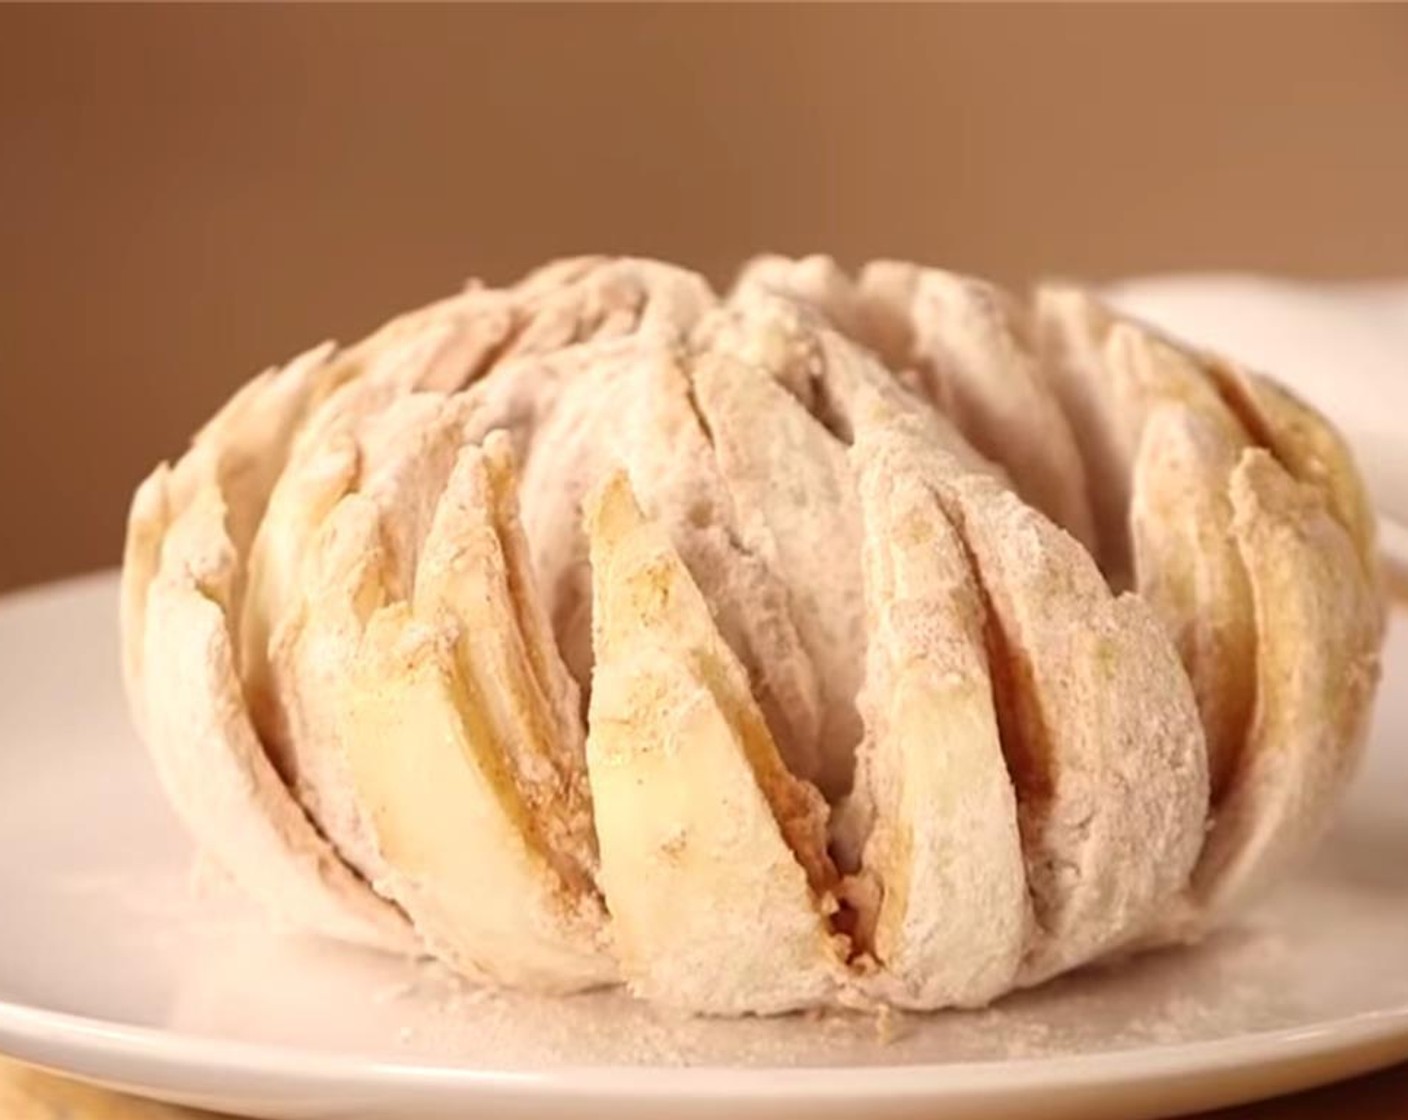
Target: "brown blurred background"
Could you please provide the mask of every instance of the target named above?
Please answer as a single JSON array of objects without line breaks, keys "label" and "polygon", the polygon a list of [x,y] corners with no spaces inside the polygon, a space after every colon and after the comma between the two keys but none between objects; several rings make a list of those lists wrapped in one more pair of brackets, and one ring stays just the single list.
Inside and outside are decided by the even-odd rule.
[{"label": "brown blurred background", "polygon": [[1408,7],[1090,8],[749,7],[93,8],[0,8],[0,589],[114,562],[129,490],[248,374],[327,335],[348,341],[397,310],[454,288],[470,273],[504,281],[549,255],[596,249],[672,256],[722,279],[750,251],[827,249],[848,263],[899,253],[1019,281],[1046,270],[1097,278],[1168,269],[1239,268],[1324,276],[1408,273]]}]

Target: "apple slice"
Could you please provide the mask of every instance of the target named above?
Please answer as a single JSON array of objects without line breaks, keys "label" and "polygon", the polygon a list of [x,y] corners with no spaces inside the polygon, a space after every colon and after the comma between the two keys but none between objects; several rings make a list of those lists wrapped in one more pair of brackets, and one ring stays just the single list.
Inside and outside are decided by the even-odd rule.
[{"label": "apple slice", "polygon": [[731,303],[746,303],[765,293],[783,297],[815,308],[842,334],[865,345],[870,345],[857,286],[831,257],[817,254],[795,259],[773,254],[763,254],[750,259],[740,271],[728,298]]},{"label": "apple slice", "polygon": [[1269,881],[1324,831],[1363,744],[1379,674],[1378,650],[1381,603],[1374,585],[1363,576],[1355,541],[1318,488],[1297,482],[1264,450],[1244,451],[1230,484],[1234,539],[1247,568],[1255,608],[1257,694],[1250,732],[1230,788],[1216,816],[1193,881],[1191,897],[1207,922],[1214,921]]},{"label": "apple slice", "polygon": [[196,435],[188,452],[172,467],[160,466],[135,492],[129,514],[123,560],[120,605],[124,676],[133,716],[140,728],[143,719],[144,695],[142,656],[145,640],[145,606],[147,590],[159,567],[162,542],[172,520],[181,514],[200,488],[213,485],[225,498],[227,531],[235,556],[229,608],[237,619],[243,591],[244,562],[293,438],[327,374],[326,362],[332,348],[323,345],[300,356],[281,369],[267,371],[246,383]]},{"label": "apple slice", "polygon": [[[274,634],[299,607],[302,567],[319,527],[340,497],[359,487],[359,474],[383,456],[366,445],[369,427],[381,426],[383,446],[404,433],[378,419],[398,401],[414,393],[430,400],[440,392],[460,389],[486,372],[509,335],[513,320],[504,294],[476,289],[396,318],[357,344],[330,356],[311,401],[311,412],[293,444],[249,548],[247,588],[238,617],[241,670],[254,719],[286,780],[293,780],[293,761],[269,659]],[[412,413],[402,410],[398,417],[409,420]]]},{"label": "apple slice", "polygon": [[[1007,478],[997,461],[980,455],[943,411],[916,363],[923,364],[915,349],[911,304],[923,269],[882,261],[867,270],[872,289],[865,293],[827,256],[811,256],[799,259],[765,255],[752,259],[741,272],[726,305],[730,313],[702,321],[701,327],[715,326],[713,343],[727,337],[731,349],[758,364],[779,371],[779,380],[843,442],[850,442],[857,406],[877,398],[895,410],[919,412],[926,418],[935,439],[970,466]],[[717,329],[718,319],[734,319],[733,331]],[[797,315],[797,309],[806,309],[811,315]]]},{"label": "apple slice", "polygon": [[1251,594],[1240,552],[1232,536],[1232,509],[1227,491],[1228,481],[1246,444],[1239,430],[1215,412],[1172,402],[1155,405],[1144,426],[1142,440],[1134,465],[1130,522],[1134,567],[1139,594],[1163,621],[1189,674],[1206,734],[1212,804],[1216,807],[1236,767],[1249,724],[1255,693],[1256,630]]},{"label": "apple slice", "polygon": [[1376,517],[1351,451],[1342,435],[1317,411],[1280,383],[1223,361],[1213,361],[1208,368],[1227,401],[1258,444],[1268,449],[1294,479],[1314,486],[1324,494],[1330,512],[1348,532],[1366,572],[1377,580],[1379,563],[1376,542]]},{"label": "apple slice", "polygon": [[134,498],[124,558],[122,617],[125,674],[134,715],[171,801],[199,845],[244,891],[263,903],[278,920],[293,927],[402,952],[414,952],[419,945],[402,918],[358,878],[305,815],[270,763],[246,707],[230,625],[238,617],[245,572],[243,561],[293,439],[329,377],[329,347],[320,347],[248,383],[198,434],[186,455],[172,468],[162,466],[140,486]]},{"label": "apple slice", "polygon": [[1014,790],[1002,752],[984,637],[986,615],[963,545],[916,464],[930,452],[899,424],[862,428],[851,451],[864,519],[865,596],[870,635],[866,680],[859,704],[867,728],[858,768],[856,800],[864,802],[869,828],[861,859],[863,882],[851,897],[878,896],[878,905],[862,909],[861,941],[879,965],[863,988],[893,1005],[918,1009],[983,1005],[1010,989],[1033,931]]},{"label": "apple slice", "polygon": [[515,336],[498,357],[500,362],[525,355],[543,355],[592,340],[606,340],[636,334],[680,335],[686,332],[717,300],[707,281],[697,273],[673,265],[642,258],[580,257],[556,261],[529,274],[510,290],[519,324]]},{"label": "apple slice", "polygon": [[[595,337],[605,339],[671,322],[689,323],[713,298],[702,278],[683,270],[642,261],[589,261],[562,261],[515,289],[500,292],[474,285],[461,294],[398,317],[358,343],[330,357],[310,418],[273,493],[249,559],[249,589],[240,620],[240,647],[243,673],[255,720],[273,747],[280,770],[290,776],[289,750],[268,659],[273,634],[298,607],[301,565],[314,533],[338,498],[361,485],[357,475],[380,455],[366,446],[368,425],[408,395],[467,392],[479,417],[476,439],[494,427],[530,430],[550,408],[563,381],[584,365],[564,352]],[[396,435],[382,426],[390,443]]]},{"label": "apple slice", "polygon": [[815,790],[787,774],[748,687],[745,673],[715,629],[709,610],[661,526],[643,518],[623,474],[612,474],[594,495],[589,507],[596,654],[587,753],[601,855],[601,876],[624,974],[635,993],[660,1003],[705,1014],[775,1013],[829,1002],[843,981],[842,953],[826,922],[836,878],[825,852],[825,807]]},{"label": "apple slice", "polygon": [[[507,439],[496,439],[485,448],[464,447],[438,504],[421,556],[412,602],[392,602],[373,613],[337,699],[350,777],[384,869],[378,885],[401,905],[431,948],[467,976],[546,991],[570,991],[611,982],[616,974],[605,939],[605,914],[593,882],[596,859],[576,689],[557,655],[531,583],[517,512]],[[329,523],[328,540],[339,538],[342,519],[375,525],[354,496],[344,500]],[[378,564],[362,560],[366,583],[374,582]],[[390,598],[385,586],[371,593]]]},{"label": "apple slice", "polygon": [[1029,345],[1022,309],[1011,296],[996,285],[972,277],[895,261],[875,261],[865,267],[859,281],[860,298],[871,321],[902,323],[908,343],[903,366],[919,371],[927,395],[950,418],[977,451],[1005,468],[1020,494],[1089,547],[1095,546],[1095,527],[1088,497],[1085,469],[1070,426]]},{"label": "apple slice", "polygon": [[438,506],[416,577],[413,601],[416,616],[456,630],[458,662],[483,699],[491,725],[509,759],[520,791],[532,810],[552,856],[573,889],[594,897],[592,880],[597,865],[584,751],[584,732],[578,687],[560,657],[537,587],[519,511],[511,445],[504,433],[493,433],[481,448],[467,447]]},{"label": "apple slice", "polygon": [[1105,572],[1113,585],[1133,584],[1167,626],[1191,679],[1206,733],[1212,803],[1216,805],[1226,787],[1242,746],[1252,706],[1255,640],[1251,599],[1240,555],[1231,538],[1227,480],[1242,450],[1249,446],[1248,433],[1222,399],[1209,372],[1209,360],[1136,323],[1119,320],[1073,292],[1056,298],[1049,292],[1039,298],[1039,313],[1047,316],[1047,329],[1066,331],[1066,355],[1083,354],[1057,374],[1083,404],[1071,413],[1084,417],[1083,445],[1099,483],[1097,504]]},{"label": "apple slice", "polygon": [[696,408],[682,355],[661,350],[642,365],[623,414],[615,417],[624,437],[616,444],[642,507],[663,526],[711,608],[721,635],[746,669],[751,686],[790,771],[805,780],[814,780],[818,773],[822,710],[818,678],[794,621],[789,590],[764,557],[753,551],[739,534],[737,510],[722,475],[706,429]]},{"label": "apple slice", "polygon": [[693,399],[735,511],[739,538],[750,552],[762,558],[789,592],[791,617],[818,677],[822,707],[817,783],[827,796],[839,796],[849,788],[855,747],[862,735],[854,700],[861,684],[866,640],[860,564],[860,515],[844,444],[816,419],[799,397],[812,391],[806,351],[792,345],[784,323],[730,312],[712,320],[713,335],[693,357],[691,376]]},{"label": "apple slice", "polygon": [[989,612],[991,659],[1003,745],[1018,796],[1022,840],[1039,933],[1018,979],[1031,985],[1138,939],[1180,895],[1201,848],[1208,802],[1207,753],[1194,695],[1173,646],[1153,612],[1137,596],[1113,596],[1087,552],[1076,541],[996,482],[952,464],[930,479],[974,562]]},{"label": "apple slice", "polygon": [[[383,599],[383,589],[403,596],[411,585],[421,542],[465,434],[465,400],[430,393],[403,396],[363,422],[354,455],[343,440],[332,441],[325,454],[308,456],[285,476],[285,493],[304,493],[300,508],[309,523],[298,532],[309,535],[282,620],[270,636],[264,696],[264,737],[279,768],[315,821],[353,867],[375,884],[384,870],[352,787],[338,725],[339,693],[367,620]],[[337,492],[353,484],[351,466],[355,461],[360,488],[352,495]],[[333,510],[316,525],[311,522],[324,507]],[[357,514],[332,515],[347,505]]]},{"label": "apple slice", "polygon": [[146,593],[143,641],[144,735],[159,776],[174,807],[197,842],[245,890],[279,920],[301,929],[401,952],[415,952],[418,944],[400,915],[352,872],[308,819],[273,768],[250,721],[236,670],[228,616],[239,561],[225,528],[226,505],[214,487],[205,486],[192,495],[165,535],[158,570]]}]

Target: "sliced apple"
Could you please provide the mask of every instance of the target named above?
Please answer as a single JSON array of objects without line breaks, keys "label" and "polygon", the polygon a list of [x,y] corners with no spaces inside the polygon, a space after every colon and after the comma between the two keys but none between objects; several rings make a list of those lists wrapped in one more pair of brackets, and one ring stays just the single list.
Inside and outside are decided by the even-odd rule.
[{"label": "sliced apple", "polygon": [[338,501],[354,489],[361,457],[354,436],[339,430],[312,446],[307,432],[271,494],[266,513],[253,542],[247,565],[247,591],[239,621],[239,647],[242,675],[253,719],[268,747],[275,766],[288,782],[294,779],[295,763],[288,745],[289,735],[273,691],[270,643],[275,628],[284,621],[297,598],[301,567],[311,549],[314,535]]},{"label": "sliced apple", "polygon": [[[489,505],[503,558],[505,579],[534,683],[542,695],[551,724],[550,750],[559,760],[559,768],[568,774],[578,797],[585,790],[584,727],[578,686],[566,667],[555,644],[553,632],[537,586],[528,542],[522,522],[514,455],[510,439],[502,430],[490,433],[483,442],[482,461],[488,487]],[[425,595],[436,578],[437,558],[443,554],[427,549],[417,593]],[[453,531],[432,527],[431,544],[455,537]],[[475,633],[476,619],[461,606],[458,614],[470,623],[469,634]],[[452,603],[460,597],[440,583],[440,594]],[[584,823],[588,847],[595,848],[590,837],[590,812]],[[445,506],[442,498],[442,510],[437,512],[437,520],[444,520],[453,506]],[[453,500],[459,491],[451,488],[446,496]],[[586,862],[594,866],[594,857]]]},{"label": "sliced apple", "polygon": [[862,916],[863,943],[879,966],[864,988],[896,1006],[919,1009],[983,1005],[1011,988],[1033,929],[1014,790],[1004,761],[984,640],[985,611],[963,545],[914,461],[929,452],[899,425],[863,429],[851,451],[864,518],[865,595],[870,634],[866,681],[859,705],[867,727],[857,777],[857,796],[868,801],[869,830],[861,859],[862,873],[878,890],[878,905]]},{"label": "sliced apple", "polygon": [[1266,450],[1245,451],[1230,483],[1234,536],[1250,577],[1257,631],[1255,710],[1246,747],[1212,828],[1193,881],[1192,898],[1206,921],[1214,920],[1262,887],[1324,831],[1363,744],[1379,674],[1379,596],[1373,583],[1364,575],[1354,540],[1317,487],[1296,482]]},{"label": "sliced apple", "polygon": [[[699,579],[734,649],[743,653],[793,773],[818,783],[833,800],[849,789],[854,754],[861,732],[853,701],[864,669],[864,613],[859,560],[859,513],[845,452],[863,412],[913,415],[929,437],[974,469],[1002,474],[973,451],[940,413],[901,386],[875,358],[790,299],[746,284],[721,308],[701,321],[684,364],[689,381],[681,387],[678,375],[657,374],[652,388],[635,391],[636,399],[656,402],[649,423],[624,428],[623,455],[648,506],[667,518],[694,576]],[[724,528],[723,549],[697,555],[690,549],[695,521]],[[733,621],[740,613],[761,657],[750,660]],[[781,609],[770,612],[759,598],[776,585]],[[682,457],[678,440],[703,444],[703,454]],[[778,667],[797,669],[777,690]],[[820,730],[812,731],[818,700],[821,718]],[[650,425],[669,432],[664,443]],[[696,473],[695,461],[713,468]]]},{"label": "sliced apple", "polygon": [[859,283],[862,302],[873,322],[899,321],[905,324],[908,350],[903,363],[919,372],[927,394],[983,456],[1003,466],[1022,495],[1092,549],[1096,536],[1083,463],[1070,426],[1031,349],[1020,306],[1000,287],[975,278],[895,261],[876,261],[864,268]]},{"label": "sliced apple", "polygon": [[[351,865],[375,883],[384,869],[352,786],[338,724],[339,692],[365,625],[387,594],[404,596],[412,585],[421,543],[465,435],[466,402],[434,393],[403,396],[366,419],[359,432],[358,491],[339,496],[330,513],[312,531],[283,618],[268,642],[265,739],[302,804]],[[289,468],[287,493],[308,480],[303,516],[310,519],[349,479],[340,440],[328,449],[336,470],[315,456]]]},{"label": "sliced apple", "polygon": [[[290,466],[273,494],[250,559],[250,592],[240,623],[240,645],[246,685],[257,724],[272,743],[281,771],[289,776],[291,763],[268,658],[274,632],[296,608],[301,565],[313,535],[338,497],[359,486],[358,474],[381,457],[366,446],[368,425],[408,394],[461,391],[477,417],[472,434],[478,439],[496,426],[524,434],[548,415],[563,384],[601,356],[576,344],[674,324],[688,324],[713,298],[703,280],[690,272],[651,262],[586,258],[559,262],[506,292],[471,286],[467,292],[400,317],[335,357],[327,391],[295,447]],[[389,442],[396,434],[382,425]]]},{"label": "sliced apple", "polygon": [[706,1014],[774,1013],[826,1003],[842,980],[841,954],[824,917],[835,875],[825,854],[825,807],[815,790],[789,776],[747,687],[746,675],[715,629],[706,604],[660,526],[643,518],[623,474],[615,474],[596,493],[590,506],[596,654],[587,753],[602,861],[601,875],[622,967],[632,991],[664,1004]]},{"label": "sliced apple", "polygon": [[[580,346],[581,362],[549,353],[556,347],[629,328],[616,318],[616,296],[626,299],[634,325],[688,301],[699,278],[662,266],[619,262],[588,271],[570,291],[527,295],[476,290],[384,329],[343,359],[356,369],[319,409],[270,503],[251,561],[253,591],[243,618],[246,686],[255,717],[279,768],[315,817],[358,869],[376,879],[380,866],[349,790],[330,714],[332,687],[368,614],[354,606],[336,571],[309,570],[308,557],[318,555],[316,536],[333,506],[353,490],[373,499],[387,546],[388,583],[396,594],[407,594],[421,540],[457,447],[499,425],[522,432],[540,424],[556,403],[563,387],[606,352],[599,348]],[[490,365],[496,374],[447,399],[429,389],[459,388]],[[558,312],[576,322],[569,339],[555,337]]]},{"label": "sliced apple", "polygon": [[1206,357],[1194,353],[1138,323],[1120,317],[1086,293],[1074,288],[1047,286],[1037,291],[1034,314],[1036,345],[1043,373],[1057,394],[1084,459],[1099,546],[1097,556],[1110,582],[1120,588],[1132,583],[1132,550],[1128,525],[1134,462],[1141,446],[1144,424],[1153,408],[1162,403],[1179,403],[1198,410],[1246,444],[1246,433],[1221,398],[1209,376]]},{"label": "sliced apple", "polygon": [[[721,331],[694,358],[691,371],[693,397],[736,513],[739,536],[748,550],[764,560],[790,592],[791,616],[820,681],[823,718],[819,739],[818,785],[831,797],[849,789],[855,747],[862,735],[854,700],[861,683],[866,639],[859,557],[860,518],[845,447],[811,413],[787,385],[806,376],[795,364],[796,350],[788,347],[741,351],[729,343],[730,333]],[[766,354],[775,354],[775,364],[757,364]]]},{"label": "sliced apple", "polygon": [[[366,449],[366,427],[397,401],[412,394],[458,392],[472,386],[476,408],[501,423],[530,422],[534,413],[528,370],[519,370],[491,388],[477,385],[510,354],[540,354],[554,344],[545,336],[540,347],[522,336],[531,329],[539,296],[471,287],[464,292],[394,319],[366,338],[332,356],[315,399],[317,406],[294,447],[289,466],[274,491],[249,559],[250,591],[240,622],[240,646],[246,682],[257,722],[276,743],[284,738],[269,696],[268,648],[274,631],[294,607],[302,560],[319,525],[339,497],[355,487]],[[394,430],[382,426],[385,436],[395,438]]]},{"label": "sliced apple", "polygon": [[1082,455],[1098,545],[1095,554],[1102,570],[1118,584],[1128,583],[1130,565],[1127,523],[1129,493],[1127,477],[1135,447],[1118,411],[1113,406],[1103,350],[1112,329],[1119,321],[1112,311],[1083,289],[1062,285],[1042,285],[1035,293],[1033,315],[1036,353],[1041,370],[1060,403]]},{"label": "sliced apple", "polygon": [[[299,609],[303,566],[315,536],[336,502],[358,487],[362,473],[376,468],[398,438],[413,438],[413,421],[438,394],[416,392],[425,382],[452,381],[472,375],[488,342],[479,332],[479,318],[445,318],[450,300],[393,321],[368,339],[334,357],[329,376],[332,385],[305,424],[273,489],[249,553],[247,591],[238,623],[242,672],[254,719],[286,780],[293,780],[296,766],[270,660],[275,632]],[[506,322],[487,310],[484,317],[494,324],[490,339],[506,329]],[[387,419],[385,413],[414,392],[417,399]],[[457,356],[454,361],[443,361],[447,353]]]},{"label": "sliced apple", "polygon": [[236,669],[229,627],[229,605],[239,561],[225,528],[226,510],[218,491],[208,486],[197,491],[166,533],[158,572],[147,590],[143,642],[144,731],[147,745],[171,802],[202,850],[215,859],[241,888],[279,919],[296,928],[402,952],[414,952],[418,944],[400,915],[356,876],[310,822],[274,770],[249,719]]},{"label": "sliced apple", "polygon": [[321,347],[247,384],[197,435],[189,452],[172,468],[160,467],[135,494],[126,548],[122,609],[126,675],[135,715],[174,806],[202,847],[249,893],[290,926],[410,953],[418,944],[403,919],[346,866],[281,783],[249,718],[229,626],[238,616],[245,571],[243,561],[296,432],[329,380],[329,347]]},{"label": "sliced apple", "polygon": [[741,270],[730,295],[730,301],[739,302],[753,298],[758,293],[773,293],[805,304],[818,310],[844,335],[863,344],[867,341],[862,309],[855,283],[828,255],[812,255],[794,259],[772,253],[751,258]]},{"label": "sliced apple", "polygon": [[1249,724],[1255,693],[1256,630],[1251,595],[1241,555],[1232,535],[1232,509],[1227,490],[1228,481],[1246,444],[1240,433],[1203,410],[1179,403],[1157,404],[1146,422],[1134,468],[1130,524],[1135,575],[1140,597],[1150,604],[1173,638],[1191,680],[1206,735],[1212,803],[1217,805],[1236,767]]},{"label": "sliced apple", "polygon": [[386,866],[379,887],[403,907],[431,952],[468,978],[551,992],[567,992],[611,982],[614,969],[599,936],[605,919],[598,905],[567,887],[537,835],[532,809],[516,791],[505,756],[484,712],[484,697],[465,676],[455,656],[456,635],[415,621],[406,603],[396,603],[373,616],[348,684],[345,737],[354,781],[369,809],[368,820]]},{"label": "sliced apple", "polygon": [[1258,444],[1268,449],[1294,478],[1317,488],[1325,495],[1329,510],[1350,535],[1366,571],[1377,580],[1376,516],[1350,449],[1341,434],[1322,415],[1280,383],[1226,362],[1213,360],[1208,367],[1221,392]]},{"label": "sliced apple", "polygon": [[245,384],[197,434],[189,451],[171,468],[163,464],[136,490],[129,514],[124,550],[120,604],[124,673],[130,705],[139,728],[143,718],[142,652],[145,640],[145,605],[147,589],[159,566],[161,543],[172,520],[182,512],[200,488],[213,485],[225,498],[228,535],[236,558],[229,608],[237,619],[244,588],[244,562],[293,438],[327,374],[326,362],[332,348],[323,345],[300,356],[281,369],[267,371]]},{"label": "sliced apple", "polygon": [[1142,441],[1145,425],[1152,411],[1162,404],[1175,403],[1200,412],[1209,422],[1219,425],[1228,438],[1245,446],[1247,433],[1219,395],[1211,378],[1207,358],[1134,322],[1117,322],[1110,328],[1103,351],[1107,405],[1121,433],[1121,445],[1127,458],[1117,484],[1127,505],[1131,480],[1130,465]]},{"label": "sliced apple", "polygon": [[1246,430],[1222,400],[1209,374],[1209,360],[1136,323],[1116,320],[1075,293],[1055,299],[1048,292],[1038,311],[1047,316],[1047,329],[1066,331],[1065,354],[1084,356],[1063,366],[1067,389],[1083,402],[1077,410],[1087,425],[1082,444],[1100,480],[1097,507],[1105,573],[1114,586],[1133,584],[1166,625],[1192,680],[1206,734],[1212,800],[1220,800],[1241,749],[1252,707],[1255,641],[1251,599],[1241,558],[1230,536],[1231,509],[1226,496],[1227,479],[1249,441]]},{"label": "sliced apple", "polygon": [[675,546],[714,609],[722,635],[745,666],[770,726],[792,770],[808,780],[817,774],[821,707],[816,674],[793,620],[788,590],[772,567],[740,537],[737,515],[692,395],[686,367],[689,358],[679,345],[641,336],[629,346],[594,347],[593,365],[565,385],[553,410],[538,429],[522,476],[523,523],[557,643],[574,678],[586,687],[591,671],[591,577],[581,505],[584,494],[619,464],[627,466],[644,507],[666,527]]},{"label": "sliced apple", "polygon": [[491,725],[560,873],[574,889],[591,896],[596,857],[584,754],[584,731],[577,686],[560,657],[538,592],[519,515],[516,480],[509,441],[499,432],[480,448],[466,447],[439,504],[417,574],[413,602],[418,617],[456,630],[458,663],[481,696]]},{"label": "sliced apple", "polygon": [[789,590],[766,560],[751,550],[738,531],[737,510],[721,475],[709,437],[696,409],[682,355],[675,349],[658,349],[641,363],[624,407],[609,418],[623,437],[617,442],[604,432],[607,444],[616,448],[644,509],[663,526],[711,608],[721,635],[746,669],[753,692],[791,772],[807,781],[816,778],[820,764],[818,743],[822,714],[818,678],[793,620]]},{"label": "sliced apple", "polygon": [[970,552],[989,610],[991,659],[1004,749],[1018,796],[1021,834],[1039,933],[1020,974],[1019,982],[1032,985],[1139,938],[1182,893],[1201,846],[1209,799],[1205,742],[1189,681],[1161,624],[1143,601],[1131,595],[1112,596],[1090,557],[1076,541],[991,479],[965,472],[955,464],[930,474],[937,493]]},{"label": "sliced apple", "polygon": [[605,935],[605,913],[592,879],[596,859],[575,690],[550,643],[545,620],[534,603],[503,444],[487,450],[465,448],[441,499],[425,547],[413,604],[394,602],[373,614],[339,698],[349,769],[385,870],[378,885],[400,904],[436,954],[468,976],[538,990],[564,992],[610,983],[616,974]]},{"label": "sliced apple", "polygon": [[522,517],[543,596],[562,654],[575,680],[585,686],[591,671],[590,570],[582,507],[585,495],[619,460],[621,438],[642,388],[647,367],[675,349],[663,340],[633,337],[628,345],[591,344],[592,361],[562,382],[557,398],[536,429],[523,468]]},{"label": "sliced apple", "polygon": [[[774,370],[789,390],[839,438],[849,443],[859,402],[878,398],[899,411],[916,411],[925,416],[935,439],[970,466],[1007,478],[997,462],[978,453],[939,406],[916,367],[915,328],[910,311],[924,269],[882,261],[866,269],[871,290],[860,289],[829,257],[814,256],[797,259],[766,255],[751,260],[741,273],[727,303],[734,314],[713,317],[715,343],[726,337],[728,349],[757,365]],[[798,316],[796,308],[805,308],[817,315]],[[720,319],[733,330],[719,329]]]},{"label": "sliced apple", "polygon": [[500,361],[524,355],[545,354],[587,341],[658,332],[673,335],[685,333],[717,300],[705,279],[696,273],[657,261],[635,258],[585,257],[556,262],[525,277],[512,291],[520,324],[514,339],[501,353]]}]

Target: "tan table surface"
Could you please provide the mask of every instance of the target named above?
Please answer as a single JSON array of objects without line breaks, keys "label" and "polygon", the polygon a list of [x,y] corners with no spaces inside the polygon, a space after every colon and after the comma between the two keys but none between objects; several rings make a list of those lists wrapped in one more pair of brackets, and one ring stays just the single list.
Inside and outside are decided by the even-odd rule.
[{"label": "tan table surface", "polygon": [[[136,1100],[122,1095],[93,1089],[0,1058],[0,1117],[4,1120],[204,1120],[215,1120],[214,1115]],[[1203,1115],[1201,1120],[1342,1120],[1345,1116],[1361,1120],[1408,1116],[1408,1063],[1380,1073],[1297,1095]]]}]

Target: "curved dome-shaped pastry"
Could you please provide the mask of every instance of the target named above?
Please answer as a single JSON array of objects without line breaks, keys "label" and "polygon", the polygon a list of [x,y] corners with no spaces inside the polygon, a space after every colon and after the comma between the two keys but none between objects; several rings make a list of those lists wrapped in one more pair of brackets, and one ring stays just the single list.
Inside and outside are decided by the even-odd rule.
[{"label": "curved dome-shaped pastry", "polygon": [[852,279],[827,257],[754,260],[724,298],[693,273],[652,261],[584,257],[553,263],[506,290],[480,286],[399,319],[346,351],[327,344],[245,385],[175,464],[160,466],[134,496],[123,573],[124,667],[132,708],[167,792],[198,842],[282,922],[393,951],[431,953],[474,981],[563,993],[619,983],[658,1003],[707,1014],[773,1013],[818,1006],[973,1007],[1107,955],[1196,937],[1282,871],[1326,826],[1367,730],[1384,624],[1370,508],[1344,441],[1319,415],[1275,383],[1123,319],[1078,289],[1042,288],[1028,304],[981,280],[897,262],[875,262]]}]

